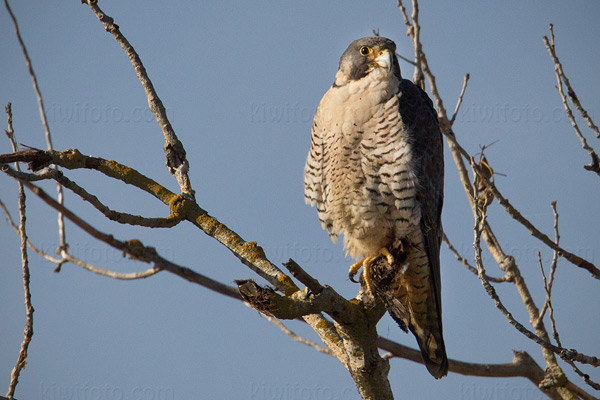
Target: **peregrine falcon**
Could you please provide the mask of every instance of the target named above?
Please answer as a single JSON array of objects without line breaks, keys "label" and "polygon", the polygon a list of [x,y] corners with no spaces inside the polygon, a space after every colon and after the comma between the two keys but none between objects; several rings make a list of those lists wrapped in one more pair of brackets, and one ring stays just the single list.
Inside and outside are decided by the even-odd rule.
[{"label": "peregrine falcon", "polygon": [[[442,332],[440,264],[439,255],[442,231],[441,220],[444,174],[442,136],[433,104],[425,92],[408,80],[402,78],[393,40],[374,35],[353,41],[341,57],[334,83],[319,103],[312,126],[311,145],[304,172],[305,201],[316,208],[321,224],[335,244],[338,235],[343,234],[346,254],[359,261],[350,267],[350,279],[362,268],[362,276],[367,290],[382,300],[390,314],[404,331],[408,328],[415,335],[428,371],[437,379],[447,375],[448,364]],[[374,267],[383,255],[391,272],[384,281]]]}]

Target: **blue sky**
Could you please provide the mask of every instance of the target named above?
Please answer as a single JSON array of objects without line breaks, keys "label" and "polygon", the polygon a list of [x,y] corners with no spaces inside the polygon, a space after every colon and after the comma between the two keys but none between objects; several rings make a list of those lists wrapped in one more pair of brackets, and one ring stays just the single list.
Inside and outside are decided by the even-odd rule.
[{"label": "blue sky", "polygon": [[[371,34],[372,28],[396,41],[399,53],[412,58],[412,48],[395,2],[332,1],[328,2],[123,2],[102,0],[99,5],[113,18],[140,55],[188,154],[191,177],[199,205],[248,240],[256,240],[275,264],[293,258],[318,279],[348,297],[356,295],[357,287],[346,279],[350,261],[320,228],[315,210],[303,204],[302,177],[314,109],[333,80],[339,57],[352,40]],[[32,254],[31,265],[35,333],[16,394],[19,399],[157,398],[358,399],[352,379],[338,361],[293,341],[248,307],[165,273],[141,281],[125,282],[99,277],[67,264],[60,273]],[[447,109],[453,109],[466,72],[472,76],[454,129],[459,140],[472,154],[495,142],[485,153],[498,175],[497,186],[532,222],[549,235],[552,231],[551,201],[557,200],[563,246],[599,265],[598,226],[600,222],[598,177],[581,168],[589,162],[563,113],[552,64],[541,40],[551,22],[555,25],[557,49],[577,94],[597,123],[600,118],[600,52],[598,47],[600,3],[593,1],[526,1],[488,2],[421,3],[422,41]],[[75,2],[45,1],[34,4],[12,2],[44,96],[56,149],[77,148],[83,153],[123,162],[176,191],[177,184],[164,168],[163,136],[148,110],[146,98],[127,57],[87,7]],[[449,357],[465,361],[496,363],[511,361],[511,349],[527,351],[541,364],[540,349],[514,330],[496,310],[475,276],[467,272],[446,249],[441,252],[445,337]],[[68,194],[66,204],[86,220],[124,240],[135,238],[155,247],[166,258],[226,283],[254,276],[227,250],[187,223],[170,230],[146,230],[107,222],[97,211]],[[452,375],[435,382],[422,365],[392,359],[390,379],[396,398],[503,399],[539,399],[541,395],[526,379],[485,379]],[[583,271],[561,260],[554,289],[557,322],[564,345],[598,356],[599,286]],[[41,148],[45,146],[34,93],[6,11],[0,9],[0,103],[12,102],[15,132],[20,143]],[[0,256],[4,259],[0,289],[3,299],[0,305],[0,387],[7,387],[22,338],[24,315],[17,234],[2,223]],[[540,250],[547,267],[552,254],[493,204],[488,217],[506,251],[514,255],[540,307],[545,298],[536,253]],[[164,205],[119,183],[87,171],[68,171],[67,176],[77,180],[113,209],[150,216],[167,216]],[[443,220],[446,233],[464,255],[472,257],[472,217],[451,158],[446,150],[446,190]],[[72,253],[100,266],[120,271],[135,271],[145,267],[129,262],[68,223],[67,232]],[[28,197],[28,230],[31,240],[51,254],[57,246],[55,215],[30,193]],[[513,287],[499,285],[498,292],[517,319],[526,324],[528,317]],[[414,338],[401,332],[388,316],[378,324],[381,335],[414,347]],[[0,185],[0,196],[16,215],[16,184],[4,176]],[[300,323],[291,322],[290,329],[316,340],[316,336]],[[483,255],[491,275],[499,275],[489,256]],[[401,62],[404,77],[412,77],[412,66]],[[0,152],[10,152],[9,142],[0,140]]]}]

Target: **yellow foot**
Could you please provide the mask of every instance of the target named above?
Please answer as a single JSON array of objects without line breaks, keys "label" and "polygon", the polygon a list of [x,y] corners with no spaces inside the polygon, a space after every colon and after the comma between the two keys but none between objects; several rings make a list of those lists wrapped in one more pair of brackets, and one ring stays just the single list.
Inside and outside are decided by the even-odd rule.
[{"label": "yellow foot", "polygon": [[367,288],[372,294],[371,273],[371,266],[376,259],[380,256],[384,255],[391,266],[394,262],[394,258],[392,254],[384,247],[379,250],[375,256],[367,257],[364,258],[351,266],[349,270],[349,279],[353,282],[357,283],[354,277],[358,272],[361,267],[363,268],[363,278],[365,282]]}]

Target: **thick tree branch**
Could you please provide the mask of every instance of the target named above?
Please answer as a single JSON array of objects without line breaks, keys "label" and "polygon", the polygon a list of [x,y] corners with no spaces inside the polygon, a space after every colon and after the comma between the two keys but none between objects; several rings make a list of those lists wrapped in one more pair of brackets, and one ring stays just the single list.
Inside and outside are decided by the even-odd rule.
[{"label": "thick tree branch", "polygon": [[0,155],[0,164],[17,161],[29,162],[29,169],[36,171],[50,164],[58,165],[68,169],[78,169],[82,168],[98,170],[107,176],[117,179],[134,186],[152,195],[170,207],[171,215],[175,218],[185,219],[198,227],[225,246],[246,265],[284,293],[293,293],[299,289],[282,271],[267,259],[262,249],[253,242],[246,242],[237,234],[203,210],[194,201],[173,193],[158,183],[129,167],[110,160],[84,155],[74,149],[61,152],[51,151],[30,150],[22,152]]},{"label": "thick tree branch", "polygon": [[[463,375],[487,377],[524,377],[533,382],[536,386],[541,382],[544,377],[544,371],[531,357],[528,353],[521,351],[514,351],[514,357],[512,363],[498,364],[485,364],[464,362],[451,359],[449,361],[449,371]],[[390,352],[393,356],[402,358],[422,364],[422,358],[419,351],[403,345],[394,342],[379,336],[377,343],[380,348]]]},{"label": "thick tree branch", "polygon": [[383,315],[383,309],[376,312],[359,300],[347,301],[330,287],[321,285],[296,264],[288,261],[288,267],[295,271],[297,276],[301,276],[304,281],[309,282],[316,292],[299,291],[291,295],[281,296],[271,289],[261,287],[251,280],[236,281],[244,300],[254,308],[267,315],[281,319],[294,319],[311,315],[317,315],[324,312],[332,317],[337,335],[341,338],[342,346],[341,350],[338,341],[332,352],[348,370],[351,374],[362,397],[366,399],[389,399],[393,397],[387,376],[389,369],[389,363],[379,355],[376,343],[377,339],[376,326],[377,322]]}]

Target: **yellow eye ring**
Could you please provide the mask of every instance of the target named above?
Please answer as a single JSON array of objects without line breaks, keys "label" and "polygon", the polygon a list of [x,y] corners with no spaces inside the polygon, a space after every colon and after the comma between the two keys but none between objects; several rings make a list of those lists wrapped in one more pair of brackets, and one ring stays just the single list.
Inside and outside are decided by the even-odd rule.
[{"label": "yellow eye ring", "polygon": [[359,53],[363,56],[366,56],[370,54],[372,51],[373,50],[369,47],[367,46],[363,46],[359,49]]}]

